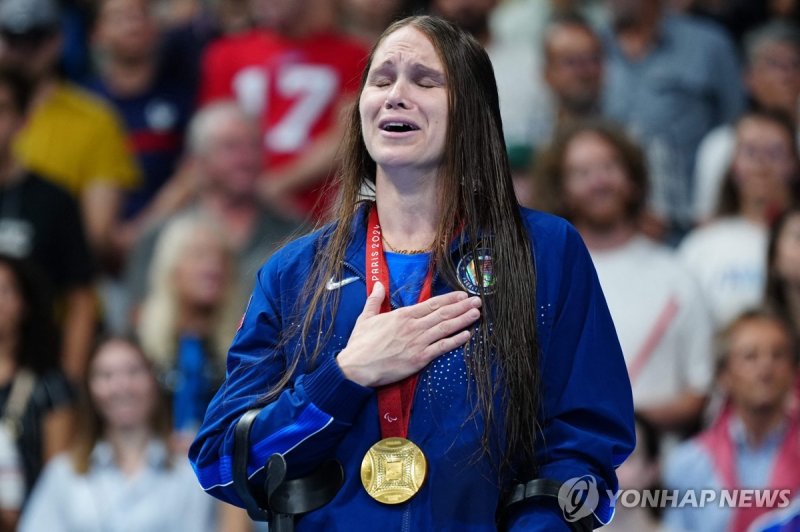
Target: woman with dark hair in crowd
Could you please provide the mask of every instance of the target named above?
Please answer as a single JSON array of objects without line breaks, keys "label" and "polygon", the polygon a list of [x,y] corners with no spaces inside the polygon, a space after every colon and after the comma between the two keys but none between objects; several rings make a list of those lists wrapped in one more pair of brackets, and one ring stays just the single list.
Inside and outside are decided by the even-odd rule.
[{"label": "woman with dark hair in crowd", "polygon": [[72,409],[73,393],[67,380],[60,368],[58,359],[59,345],[52,310],[52,304],[34,265],[0,254],[0,422],[15,444],[24,478],[24,494],[29,493],[45,462],[51,457],[67,448],[72,429],[73,413]]},{"label": "woman with dark hair in crowd", "polygon": [[[211,404],[190,455],[202,486],[215,496],[243,506],[232,477],[234,428],[248,409],[261,408],[249,432],[248,487],[256,497],[264,497],[264,463],[276,453],[287,462],[289,478],[303,475],[335,457],[345,470],[343,487],[329,504],[297,521],[298,530],[373,530],[378,527],[413,530],[497,530],[496,516],[505,516],[511,530],[567,530],[569,525],[554,498],[521,499],[509,510],[502,492],[520,480],[549,479],[551,488],[577,477],[597,490],[590,503],[569,513],[569,518],[590,526],[612,516],[607,490],[616,490],[615,469],[632,449],[634,437],[630,386],[615,331],[589,256],[576,231],[560,218],[521,209],[515,199],[502,131],[496,86],[489,57],[478,42],[458,27],[435,17],[410,17],[388,27],[371,54],[345,136],[339,199],[333,223],[282,248],[259,272],[250,304],[228,355],[227,378]],[[374,201],[362,199],[363,189],[374,190]]]},{"label": "woman with dark hair in crowd", "polygon": [[722,328],[734,317],[744,310],[758,304],[762,298],[766,276],[767,233],[769,225],[797,196],[799,163],[796,145],[795,129],[790,120],[781,114],[769,111],[750,111],[739,120],[736,127],[736,144],[730,169],[724,180],[716,216],[713,221],[692,231],[681,244],[679,252],[684,262],[697,278],[718,328]]},{"label": "woman with dark hair in crowd", "polygon": [[170,454],[167,444],[171,429],[167,404],[155,378],[153,367],[137,344],[125,339],[113,338],[101,342],[90,357],[79,412],[79,431],[70,453],[61,455],[48,464],[25,509],[20,524],[20,531],[82,532],[88,530],[115,530],[124,521],[124,530],[169,531],[181,530],[210,531],[213,527],[213,501],[197,488],[186,460]]}]

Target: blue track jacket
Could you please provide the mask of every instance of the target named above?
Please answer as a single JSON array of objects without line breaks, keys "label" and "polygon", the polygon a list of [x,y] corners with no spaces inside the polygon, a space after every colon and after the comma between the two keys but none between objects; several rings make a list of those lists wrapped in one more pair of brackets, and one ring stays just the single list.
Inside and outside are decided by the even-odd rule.
[{"label": "blue track jacket", "polygon": [[[495,514],[509,479],[500,479],[489,459],[480,454],[481,419],[465,422],[474,404],[467,395],[467,376],[463,348],[441,356],[421,372],[413,404],[408,437],[423,450],[428,461],[428,476],[419,493],[405,503],[389,506],[375,501],[365,492],[360,479],[360,464],[369,447],[381,438],[374,390],[345,379],[334,358],[345,345],[366,300],[365,269],[366,209],[361,209],[356,217],[340,280],[327,286],[342,292],[339,307],[333,314],[333,333],[314,369],[300,364],[292,385],[259,413],[251,432],[250,474],[253,490],[264,489],[264,464],[273,453],[283,453],[291,474],[302,475],[333,456],[344,466],[345,484],[331,503],[297,520],[297,531],[481,531],[496,530]],[[537,277],[537,327],[543,388],[537,456],[540,477],[561,481],[589,474],[596,479],[600,500],[594,515],[599,522],[607,522],[613,513],[607,491],[617,492],[615,469],[631,453],[635,442],[631,388],[615,330],[589,254],[576,230],[561,218],[521,208],[522,218],[532,241]],[[258,402],[284,372],[292,344],[280,349],[278,341],[284,327],[300,318],[294,309],[314,256],[326,234],[326,228],[289,243],[259,270],[252,298],[228,355],[227,378],[209,406],[203,425],[190,451],[190,459],[203,488],[218,498],[242,506],[232,483],[232,455],[235,425],[240,416]],[[569,530],[558,508],[533,502],[516,511],[507,524],[510,530]],[[438,278],[433,287],[433,296],[454,290]],[[454,246],[454,264],[458,264],[460,251]],[[400,306],[396,293],[392,295],[393,305]]]}]

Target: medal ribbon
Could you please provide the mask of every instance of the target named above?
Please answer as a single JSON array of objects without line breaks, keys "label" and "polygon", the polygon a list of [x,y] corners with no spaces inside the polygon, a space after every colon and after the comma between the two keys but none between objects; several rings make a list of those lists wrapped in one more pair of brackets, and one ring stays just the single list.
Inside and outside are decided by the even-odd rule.
[{"label": "medal ribbon", "polygon": [[[382,438],[396,437],[407,438],[411,407],[418,378],[418,373],[395,383],[381,387],[377,391],[377,397],[379,417]],[[382,234],[376,206],[372,206],[369,215],[366,251],[367,296],[371,294],[376,282],[381,282],[387,292],[381,306],[381,313],[391,311],[388,265],[385,258],[382,241]],[[433,267],[428,269],[419,297],[419,303],[431,298],[432,287]]]}]

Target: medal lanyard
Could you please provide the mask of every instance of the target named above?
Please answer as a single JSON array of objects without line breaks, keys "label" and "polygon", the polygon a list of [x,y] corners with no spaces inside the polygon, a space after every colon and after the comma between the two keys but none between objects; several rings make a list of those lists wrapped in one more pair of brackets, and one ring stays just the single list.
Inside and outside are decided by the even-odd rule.
[{"label": "medal lanyard", "polygon": [[[418,373],[395,383],[381,387],[377,391],[377,397],[381,434],[382,438],[396,437],[407,438],[411,407],[418,378]],[[385,297],[381,306],[381,313],[391,311],[388,263],[385,258],[382,241],[382,234],[376,206],[374,204],[369,213],[369,232],[367,242],[366,262],[367,282],[367,295],[370,295],[376,282],[381,282],[385,289]],[[419,303],[431,298],[432,286],[433,266],[428,269],[419,297]]]}]

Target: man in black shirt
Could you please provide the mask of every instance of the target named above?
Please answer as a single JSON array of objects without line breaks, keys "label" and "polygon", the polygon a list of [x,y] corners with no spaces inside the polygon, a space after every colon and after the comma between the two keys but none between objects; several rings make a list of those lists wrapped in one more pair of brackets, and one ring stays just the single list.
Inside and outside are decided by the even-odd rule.
[{"label": "man in black shirt", "polygon": [[23,125],[31,91],[25,79],[16,72],[0,68],[0,252],[28,261],[32,267],[38,268],[47,280],[63,314],[60,323],[62,327],[62,352],[64,369],[74,381],[80,378],[91,341],[95,319],[95,301],[93,289],[94,267],[77,205],[67,192],[25,170],[14,156],[13,141],[16,133]]}]

